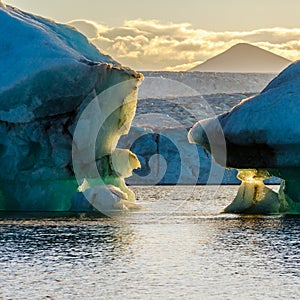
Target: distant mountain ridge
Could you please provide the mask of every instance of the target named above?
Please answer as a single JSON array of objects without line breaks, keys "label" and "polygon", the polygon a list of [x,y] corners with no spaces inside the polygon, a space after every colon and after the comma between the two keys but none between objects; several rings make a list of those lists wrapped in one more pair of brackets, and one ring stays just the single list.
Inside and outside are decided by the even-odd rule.
[{"label": "distant mountain ridge", "polygon": [[250,44],[244,43],[239,43],[225,51],[207,60],[203,63],[189,70],[189,71],[212,72],[244,73],[278,73],[288,66],[292,62],[285,58],[271,52]]}]

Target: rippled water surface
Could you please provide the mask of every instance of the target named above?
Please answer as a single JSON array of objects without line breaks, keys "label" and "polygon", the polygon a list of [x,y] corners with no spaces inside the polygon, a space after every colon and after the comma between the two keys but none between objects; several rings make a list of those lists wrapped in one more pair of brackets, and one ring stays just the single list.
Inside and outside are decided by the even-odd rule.
[{"label": "rippled water surface", "polygon": [[0,222],[0,298],[9,299],[198,299],[300,299],[300,218],[275,216],[251,216],[224,215],[219,213],[233,198],[237,188],[233,186],[222,186],[217,192],[215,187],[177,187],[135,187],[138,199],[144,208],[139,211],[120,215],[109,218],[93,218],[13,220],[2,218]]}]

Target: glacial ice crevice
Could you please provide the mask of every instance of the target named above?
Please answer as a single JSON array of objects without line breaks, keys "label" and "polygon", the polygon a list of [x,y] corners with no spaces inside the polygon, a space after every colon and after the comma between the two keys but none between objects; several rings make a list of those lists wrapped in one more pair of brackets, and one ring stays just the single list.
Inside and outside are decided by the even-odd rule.
[{"label": "glacial ice crevice", "polygon": [[[135,113],[137,98],[137,90],[143,76],[130,69],[122,67],[108,55],[104,55],[81,34],[71,27],[23,12],[11,6],[0,4],[0,47],[1,51],[0,62],[1,69],[6,71],[0,73],[0,168],[0,211],[93,211],[99,208],[105,210],[134,207],[135,198],[133,192],[125,185],[124,178],[130,176],[132,169],[140,167],[135,155],[128,150],[115,149],[120,136],[127,133]],[[87,109],[94,102],[93,111]]]},{"label": "glacial ice crevice", "polygon": [[[196,123],[189,133],[190,142],[199,144],[212,153],[216,162],[226,167],[240,170],[238,175],[242,182],[236,198],[225,210],[225,212],[265,214],[300,214],[300,187],[299,182],[300,176],[300,129],[299,125],[300,113],[300,62],[294,62],[273,80],[269,84],[261,93],[256,96],[243,101],[228,113]],[[275,193],[264,185],[263,181],[272,175],[283,179],[279,192]]]}]

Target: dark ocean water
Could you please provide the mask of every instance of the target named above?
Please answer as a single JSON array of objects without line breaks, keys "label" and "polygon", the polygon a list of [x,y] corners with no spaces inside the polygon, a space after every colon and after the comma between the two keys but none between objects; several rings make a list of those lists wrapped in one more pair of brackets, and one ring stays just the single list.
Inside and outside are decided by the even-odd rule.
[{"label": "dark ocean water", "polygon": [[25,220],[1,218],[0,223],[0,299],[179,299],[300,299],[300,218],[291,216],[245,216],[220,214],[221,210],[231,202],[238,188],[234,186],[208,187],[199,186],[195,187],[161,186],[159,187],[135,187],[139,202],[145,207],[139,211],[119,215],[109,218],[98,218],[92,217],[48,219],[29,219]]}]

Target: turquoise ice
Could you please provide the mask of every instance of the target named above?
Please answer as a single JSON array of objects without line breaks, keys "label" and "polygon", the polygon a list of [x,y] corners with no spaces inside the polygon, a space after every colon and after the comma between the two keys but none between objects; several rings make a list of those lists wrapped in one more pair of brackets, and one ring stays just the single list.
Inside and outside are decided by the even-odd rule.
[{"label": "turquoise ice", "polygon": [[[23,12],[17,9],[0,3],[0,137],[0,187],[1,191],[0,210],[25,211],[90,211],[95,209],[83,194],[91,195],[98,204],[105,198],[105,209],[126,208],[135,201],[134,194],[126,187],[124,180],[139,163],[134,154],[124,150],[116,150],[116,143],[120,136],[127,133],[135,113],[137,88],[143,76],[122,66],[109,56],[102,53],[88,41],[86,37],[71,27]],[[77,163],[84,162],[84,149],[82,145],[96,129],[98,134],[94,144],[84,144],[92,148],[94,155],[93,160],[97,166],[98,174],[90,174],[88,164],[75,177],[72,156],[77,159]],[[104,120],[107,130],[93,126],[95,120],[88,119],[89,125],[82,123],[82,116],[92,101],[95,101],[100,113],[91,117]],[[74,135],[77,131],[77,139],[74,145]]]}]

